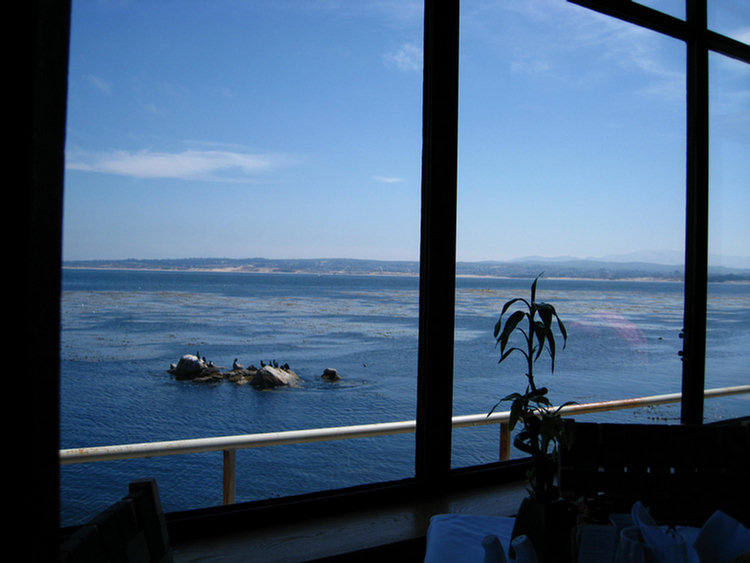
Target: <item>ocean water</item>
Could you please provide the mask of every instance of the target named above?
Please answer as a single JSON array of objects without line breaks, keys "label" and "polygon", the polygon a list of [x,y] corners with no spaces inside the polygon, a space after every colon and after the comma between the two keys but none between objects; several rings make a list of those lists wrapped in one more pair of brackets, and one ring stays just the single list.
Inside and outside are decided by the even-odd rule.
[{"label": "ocean water", "polygon": [[[63,270],[61,353],[61,448],[138,443],[415,419],[418,328],[418,281],[415,277]],[[550,387],[553,400],[586,402],[680,391],[681,366],[682,284],[665,282],[627,282],[541,279],[537,298],[554,303],[568,330],[567,348],[558,351],[554,375],[542,358],[537,367],[539,383]],[[237,454],[237,499],[241,502],[411,477],[414,465],[414,435],[406,435],[243,450]],[[61,466],[61,524],[79,523],[122,496],[131,478],[156,476],[166,512],[220,505],[222,456],[219,452]],[[524,389],[523,367],[510,361],[499,365],[492,331],[503,302],[512,297],[528,295],[530,280],[458,278],[456,300],[454,414],[487,413],[504,394]],[[746,384],[750,333],[750,285],[716,284],[710,287],[706,388]],[[261,391],[227,382],[212,384],[176,380],[167,373],[168,366],[187,354],[197,353],[229,371],[235,357],[243,364],[288,363],[304,382],[298,387]],[[498,428],[493,426],[454,431],[453,465],[457,467],[498,460]],[[673,422],[679,419],[679,405],[588,415],[587,420]],[[750,413],[750,395],[706,401],[707,421]],[[332,384],[319,378],[328,367],[337,369],[343,380]]]}]

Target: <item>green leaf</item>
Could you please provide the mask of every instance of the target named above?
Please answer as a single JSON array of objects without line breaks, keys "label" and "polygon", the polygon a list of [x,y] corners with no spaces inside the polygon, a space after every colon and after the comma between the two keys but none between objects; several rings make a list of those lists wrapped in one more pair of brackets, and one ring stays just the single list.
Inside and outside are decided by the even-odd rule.
[{"label": "green leaf", "polygon": [[507,320],[505,325],[499,338],[501,354],[504,352],[511,334],[514,331],[518,324],[526,315],[523,311],[519,310],[514,312]]},{"label": "green leaf", "polygon": [[515,347],[513,347],[503,353],[498,363],[500,363],[506,359],[511,353],[515,351],[519,352],[528,358],[528,357],[527,353],[523,350],[519,348]]},{"label": "green leaf", "polygon": [[548,304],[544,304],[550,315],[550,319],[547,323],[551,331],[552,325],[552,320],[553,316],[557,323],[558,327],[563,337],[563,346],[564,348],[567,340],[567,332],[565,327],[562,321],[558,315],[553,305]]},{"label": "green leaf", "polygon": [[534,333],[537,339],[538,344],[538,348],[535,357],[535,361],[540,356],[542,351],[544,348],[545,338],[546,340],[548,331],[547,331],[545,326],[541,323],[538,322],[532,325]]},{"label": "green leaf", "polygon": [[558,327],[563,337],[563,348],[565,348],[567,340],[567,332],[564,325],[562,321],[556,313],[555,312],[555,317],[557,321]]},{"label": "green leaf", "polygon": [[491,408],[487,415],[487,417],[489,417],[499,405],[501,401],[499,401]]},{"label": "green leaf", "polygon": [[550,337],[548,340],[549,351],[551,359],[551,372],[554,373],[555,361],[555,356],[556,352],[555,348],[556,346],[554,337],[550,331]]},{"label": "green leaf", "polygon": [[517,400],[512,403],[510,412],[509,423],[509,429],[512,431],[515,427],[518,421],[521,417],[524,405],[522,400]]},{"label": "green leaf", "polygon": [[546,327],[551,327],[552,319],[554,312],[554,308],[550,305],[546,303],[538,303],[537,308],[539,315],[543,322]]},{"label": "green leaf", "polygon": [[558,414],[562,408],[566,406],[578,404],[577,402],[573,401],[567,401],[556,408],[554,412],[555,415],[559,415]]},{"label": "green leaf", "polygon": [[534,397],[530,399],[530,401],[538,405],[540,405],[546,407],[550,407],[551,403],[547,397],[543,396],[534,396]]},{"label": "green leaf", "polygon": [[528,303],[522,298],[515,298],[506,302],[503,307],[499,318],[496,324],[495,323],[494,334],[495,338],[497,338],[500,332],[502,324],[502,319],[504,315],[511,306],[515,303],[520,301],[524,303],[528,306]]}]

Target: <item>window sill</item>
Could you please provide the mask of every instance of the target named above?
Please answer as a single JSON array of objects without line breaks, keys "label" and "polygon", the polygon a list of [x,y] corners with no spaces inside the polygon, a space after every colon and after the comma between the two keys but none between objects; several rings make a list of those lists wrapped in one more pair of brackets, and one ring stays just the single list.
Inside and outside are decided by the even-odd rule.
[{"label": "window sill", "polygon": [[[423,499],[393,503],[373,508],[353,509],[319,517],[311,517],[285,524],[254,527],[250,530],[194,539],[184,539],[172,543],[175,563],[247,563],[260,562],[296,563],[319,560],[347,561],[345,554],[388,546],[411,552],[419,549],[422,558],[425,537],[430,517],[440,513],[464,513],[506,516],[514,514],[526,492],[522,480],[446,493]],[[358,554],[352,561],[366,561],[364,554]]]}]

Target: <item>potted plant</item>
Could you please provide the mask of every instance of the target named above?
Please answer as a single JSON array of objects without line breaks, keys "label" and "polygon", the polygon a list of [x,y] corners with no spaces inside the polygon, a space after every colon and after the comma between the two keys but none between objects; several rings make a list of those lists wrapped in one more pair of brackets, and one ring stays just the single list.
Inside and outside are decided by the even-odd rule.
[{"label": "potted plant", "polygon": [[514,298],[505,303],[494,329],[494,335],[500,350],[500,364],[512,355],[522,355],[525,360],[527,386],[524,393],[513,393],[504,397],[491,409],[490,414],[503,402],[511,402],[509,425],[511,433],[519,423],[523,426],[513,439],[514,446],[531,456],[531,467],[527,473],[529,496],[523,501],[516,519],[513,537],[524,534],[530,538],[541,561],[548,559],[548,555],[553,549],[556,561],[562,561],[560,550],[570,548],[565,538],[555,537],[558,531],[566,531],[569,509],[561,499],[555,481],[558,464],[558,448],[560,444],[570,445],[572,438],[572,426],[560,414],[561,408],[569,403],[554,407],[549,400],[547,387],[537,387],[534,369],[537,361],[545,350],[549,353],[551,372],[554,373],[557,346],[554,328],[555,323],[565,349],[567,341],[567,330],[552,304],[536,301],[536,288],[540,275],[535,278],[531,286],[530,299]]}]

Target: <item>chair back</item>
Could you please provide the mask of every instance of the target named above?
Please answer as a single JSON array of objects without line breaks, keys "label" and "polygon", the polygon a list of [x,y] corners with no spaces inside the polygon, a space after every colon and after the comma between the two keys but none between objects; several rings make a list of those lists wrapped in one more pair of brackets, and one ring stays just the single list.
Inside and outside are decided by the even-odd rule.
[{"label": "chair back", "polygon": [[128,495],[103,511],[63,540],[60,547],[60,563],[172,563],[173,559],[169,541],[165,518],[162,510],[156,481],[151,478],[130,482]]},{"label": "chair back", "polygon": [[746,525],[750,525],[750,425],[746,423],[727,425],[677,425],[588,423],[574,422],[574,445],[561,451],[559,483],[562,495],[568,499],[593,498],[610,503],[613,511],[628,512],[635,501],[640,500],[660,523],[671,524],[701,525],[715,510],[720,509]]}]

